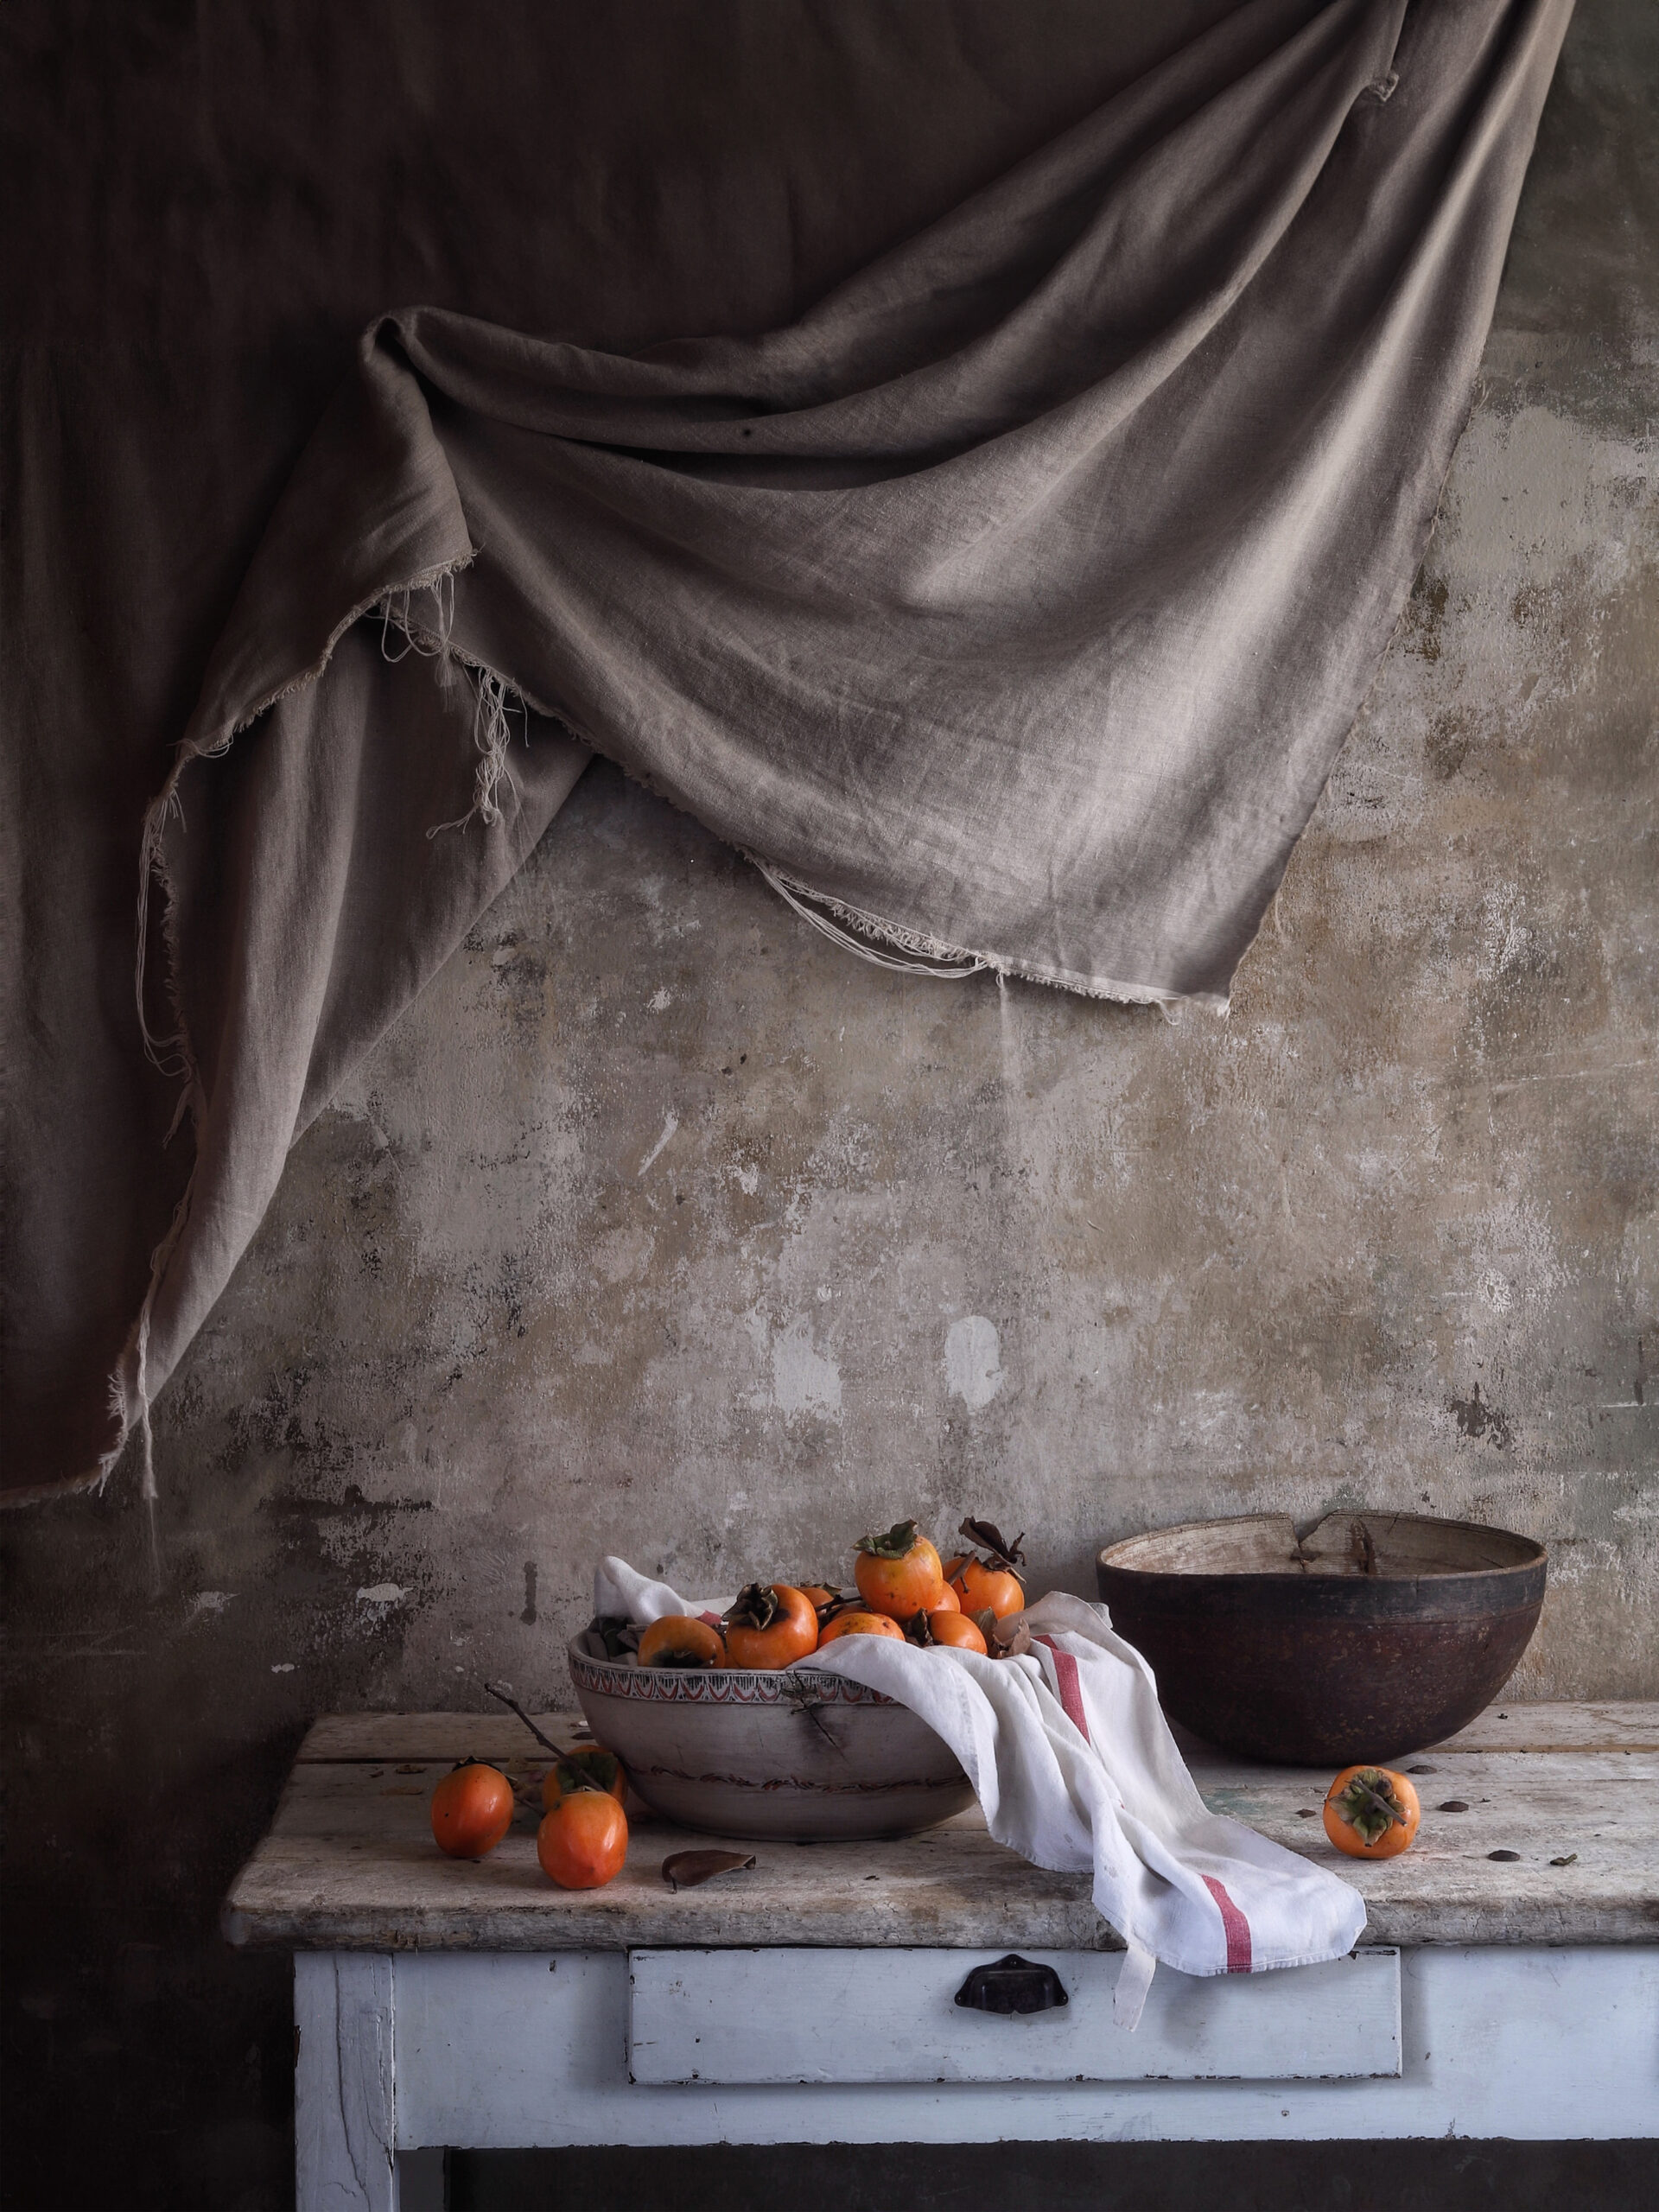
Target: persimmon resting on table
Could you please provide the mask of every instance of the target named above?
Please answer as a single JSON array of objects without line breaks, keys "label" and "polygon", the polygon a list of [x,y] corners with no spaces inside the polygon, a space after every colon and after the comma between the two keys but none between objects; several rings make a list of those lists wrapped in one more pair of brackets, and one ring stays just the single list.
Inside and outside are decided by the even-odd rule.
[{"label": "persimmon resting on table", "polygon": [[1323,1806],[1323,1823],[1329,1840],[1345,1855],[1374,1859],[1393,1858],[1409,1849],[1421,1821],[1421,1804],[1415,1787],[1407,1776],[1393,1770],[1368,1765],[1350,1765],[1335,1777]]},{"label": "persimmon resting on table", "polygon": [[537,1839],[537,1856],[543,1872],[562,1888],[578,1890],[602,1887],[620,1870],[627,1853],[628,1824],[623,1808],[609,1792],[591,1787],[577,1787],[565,1793],[541,1822]]},{"label": "persimmon resting on table", "polygon": [[486,1856],[501,1841],[511,1824],[515,1801],[512,1784],[499,1769],[484,1762],[471,1760],[461,1763],[442,1778],[434,1791],[429,1810],[434,1838],[447,1856],[477,1859]]}]

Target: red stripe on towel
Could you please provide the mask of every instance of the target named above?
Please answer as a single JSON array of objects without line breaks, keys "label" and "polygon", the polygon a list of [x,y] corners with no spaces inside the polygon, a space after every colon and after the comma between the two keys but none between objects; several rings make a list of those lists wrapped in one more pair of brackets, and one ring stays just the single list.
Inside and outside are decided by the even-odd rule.
[{"label": "red stripe on towel", "polygon": [[1059,1698],[1067,1717],[1087,1741],[1091,1740],[1082,1697],[1079,1669],[1074,1656],[1060,1649],[1051,1637],[1040,1634],[1034,1640],[1047,1648],[1052,1656]]},{"label": "red stripe on towel", "polygon": [[1252,1940],[1248,1919],[1231,1897],[1225,1886],[1217,1879],[1205,1876],[1205,1881],[1221,1914],[1226,1937],[1228,1973],[1247,1973],[1252,1972]]}]

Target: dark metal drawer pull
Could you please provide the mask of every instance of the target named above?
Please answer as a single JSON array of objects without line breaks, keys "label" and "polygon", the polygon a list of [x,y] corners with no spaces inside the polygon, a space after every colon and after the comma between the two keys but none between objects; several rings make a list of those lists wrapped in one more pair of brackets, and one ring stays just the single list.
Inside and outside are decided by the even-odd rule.
[{"label": "dark metal drawer pull", "polygon": [[1001,2015],[1030,2014],[1069,2004],[1068,1995],[1056,1971],[1051,1966],[1032,1962],[1013,1953],[996,1961],[973,1968],[955,1997],[957,2005]]}]

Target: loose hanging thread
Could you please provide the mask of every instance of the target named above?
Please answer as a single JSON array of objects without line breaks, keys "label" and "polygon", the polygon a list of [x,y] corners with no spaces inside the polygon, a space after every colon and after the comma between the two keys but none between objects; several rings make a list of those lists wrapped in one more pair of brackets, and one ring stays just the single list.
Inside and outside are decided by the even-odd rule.
[{"label": "loose hanging thread", "polygon": [[[440,680],[448,683],[454,669],[461,669],[474,689],[474,745],[479,757],[474,779],[473,805],[464,816],[435,824],[426,832],[429,840],[447,830],[463,828],[476,816],[488,827],[501,820],[503,810],[499,795],[503,780],[516,798],[507,757],[513,734],[510,716],[518,710],[526,746],[529,741],[528,710],[522,697],[507,680],[494,671],[470,664],[451,645],[455,608],[455,572],[450,569],[428,584],[387,594],[378,604],[382,622],[381,654],[389,665],[396,665],[410,654],[438,661]],[[411,610],[418,592],[430,593],[435,619],[430,627],[417,621]],[[393,635],[403,640],[397,651],[390,649]]]}]

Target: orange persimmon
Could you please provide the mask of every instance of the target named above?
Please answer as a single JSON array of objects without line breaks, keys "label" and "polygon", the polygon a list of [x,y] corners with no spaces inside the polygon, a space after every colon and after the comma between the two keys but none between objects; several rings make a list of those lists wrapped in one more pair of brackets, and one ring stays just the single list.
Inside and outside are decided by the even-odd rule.
[{"label": "orange persimmon", "polygon": [[975,1651],[983,1656],[989,1656],[985,1637],[976,1624],[960,1611],[941,1607],[928,1616],[927,1624],[933,1643]]},{"label": "orange persimmon", "polygon": [[589,1889],[601,1886],[612,1879],[625,1862],[628,1840],[628,1823],[622,1808],[607,1791],[579,1787],[568,1792],[540,1822],[536,1851],[543,1872],[565,1889]]},{"label": "orange persimmon", "polygon": [[820,1638],[817,1611],[805,1592],[793,1586],[754,1584],[745,1588],[724,1618],[725,1641],[730,1663],[739,1669],[772,1669],[784,1668],[816,1649]]},{"label": "orange persimmon", "polygon": [[578,1747],[566,1754],[546,1772],[543,1783],[543,1810],[550,1811],[566,1796],[581,1789],[596,1789],[610,1795],[620,1804],[626,1804],[626,1778],[619,1758],[597,1745]]},{"label": "orange persimmon", "polygon": [[502,1840],[511,1824],[514,1804],[512,1788],[506,1777],[493,1765],[474,1760],[460,1764],[441,1779],[431,1798],[430,1818],[434,1838],[443,1853],[453,1857],[479,1859],[487,1855]]},{"label": "orange persimmon", "polygon": [[640,1665],[661,1668],[693,1669],[725,1665],[727,1658],[726,1644],[719,1630],[697,1617],[667,1615],[651,1623],[641,1634],[637,1652]]},{"label": "orange persimmon", "polygon": [[855,1548],[855,1575],[860,1594],[869,1609],[901,1621],[938,1609],[945,1581],[938,1554],[931,1542],[919,1534],[914,1519],[900,1522],[882,1534],[865,1535]]},{"label": "orange persimmon", "polygon": [[1013,1571],[988,1565],[972,1554],[951,1561],[950,1586],[964,1614],[988,1610],[1000,1620],[1024,1609],[1026,1603],[1024,1589]]},{"label": "orange persimmon", "polygon": [[903,1640],[904,1633],[897,1622],[889,1615],[849,1608],[836,1615],[823,1630],[819,1648],[842,1637],[861,1635],[895,1637]]},{"label": "orange persimmon", "polygon": [[1421,1805],[1416,1789],[1408,1777],[1395,1770],[1363,1764],[1349,1766],[1337,1775],[1325,1796],[1322,1821],[1328,1837],[1340,1852],[1358,1858],[1376,1859],[1392,1858],[1408,1849],[1421,1825]]}]

